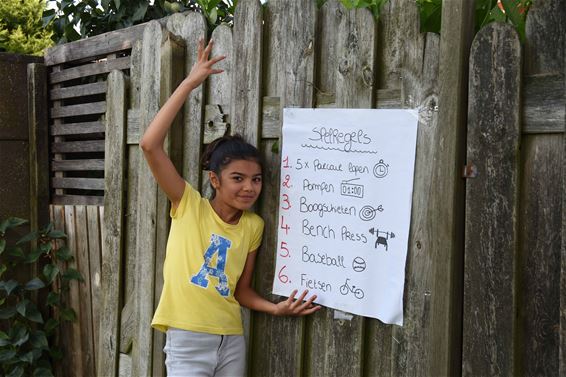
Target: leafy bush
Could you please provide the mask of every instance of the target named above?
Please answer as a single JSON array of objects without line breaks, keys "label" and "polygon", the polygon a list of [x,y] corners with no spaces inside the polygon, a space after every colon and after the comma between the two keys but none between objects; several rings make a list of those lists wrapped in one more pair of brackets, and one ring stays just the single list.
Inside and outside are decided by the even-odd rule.
[{"label": "leafy bush", "polygon": [[[65,264],[74,258],[67,247],[56,248],[54,241],[66,238],[64,233],[54,229],[51,224],[39,231],[32,232],[24,236],[12,245],[8,243],[7,233],[28,222],[18,218],[9,218],[0,223],[0,255],[2,259],[0,266],[0,328],[7,331],[0,331],[0,370],[4,376],[53,376],[51,361],[63,358],[61,350],[54,345],[53,336],[63,321],[74,321],[76,317],[75,311],[64,304],[63,293],[69,290],[69,285],[72,280],[83,280],[79,272],[72,268],[64,268]],[[12,278],[5,280],[3,276],[23,269],[34,263],[42,272],[25,283]],[[29,253],[24,252],[24,245],[36,246],[29,248]],[[37,305],[38,297],[42,298],[43,306]],[[47,319],[43,317],[51,312]]]},{"label": "leafy bush", "polygon": [[2,0],[0,3],[0,51],[28,54],[41,55],[45,49],[53,44],[51,37],[52,33],[50,28],[44,28],[42,24],[42,13],[45,6],[45,0]]},{"label": "leafy bush", "polygon": [[[532,0],[475,0],[475,31],[478,32],[482,27],[491,22],[497,21],[510,23],[515,27],[521,39],[524,40],[525,36],[525,24],[528,11],[532,3]],[[432,32],[440,34],[441,24],[442,0],[416,0],[420,10],[420,21],[421,32]]]}]

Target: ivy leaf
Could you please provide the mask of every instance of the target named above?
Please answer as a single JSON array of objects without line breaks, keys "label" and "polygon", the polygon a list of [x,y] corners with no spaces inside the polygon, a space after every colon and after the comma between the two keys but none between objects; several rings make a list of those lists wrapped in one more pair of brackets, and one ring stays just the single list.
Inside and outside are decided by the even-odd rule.
[{"label": "ivy leaf", "polygon": [[50,252],[52,250],[53,246],[52,242],[44,242],[46,243],[41,243],[39,247],[42,253],[46,254]]},{"label": "ivy leaf", "polygon": [[10,307],[6,308],[0,309],[0,319],[9,319],[14,316],[17,312],[15,307]]},{"label": "ivy leaf", "polygon": [[43,275],[45,276],[47,284],[51,284],[59,272],[59,269],[57,265],[52,264],[48,264],[44,266],[43,271]]},{"label": "ivy leaf", "polygon": [[23,251],[20,247],[11,247],[6,250],[6,254],[17,258],[25,258],[25,255]]},{"label": "ivy leaf", "polygon": [[142,20],[145,16],[149,3],[147,2],[141,2],[143,3],[138,3],[138,5],[135,11],[132,16],[132,21],[134,22]]},{"label": "ivy leaf", "polygon": [[11,359],[16,355],[16,351],[9,349],[3,349],[1,350],[0,351],[0,362],[4,363],[5,362]]},{"label": "ivy leaf", "polygon": [[68,268],[63,274],[62,277],[67,280],[73,280],[84,281],[84,280],[81,274],[76,269],[72,268]]},{"label": "ivy leaf", "polygon": [[7,219],[0,223],[0,233],[4,233],[9,229],[22,225],[28,222],[27,220],[15,217],[11,217]]},{"label": "ivy leaf", "polygon": [[10,344],[10,337],[4,332],[0,330],[0,347],[3,347],[9,344]]},{"label": "ivy leaf", "polygon": [[37,331],[31,335],[30,338],[30,342],[34,348],[48,350],[48,342],[44,332],[42,331]]},{"label": "ivy leaf", "polygon": [[49,231],[47,234],[48,237],[54,239],[62,239],[67,238],[67,236],[64,232],[57,230],[51,230],[53,231]]},{"label": "ivy leaf", "polygon": [[18,347],[27,342],[29,338],[29,334],[28,330],[25,326],[21,325],[12,328],[11,335],[11,342],[13,345]]},{"label": "ivy leaf", "polygon": [[0,264],[0,277],[2,276],[5,271],[7,271],[7,266],[3,264]]},{"label": "ivy leaf", "polygon": [[67,308],[62,310],[61,309],[60,315],[63,320],[68,321],[74,321],[76,318],[76,314],[72,308]]},{"label": "ivy leaf", "polygon": [[24,374],[24,368],[21,366],[16,366],[11,372],[6,375],[6,377],[22,377]]},{"label": "ivy leaf", "polygon": [[20,245],[20,244],[28,242],[36,239],[39,238],[39,232],[37,231],[32,231],[24,236],[16,242],[16,245]]},{"label": "ivy leaf", "polygon": [[68,247],[64,246],[57,250],[56,255],[57,258],[63,261],[69,261],[73,259],[73,257]]},{"label": "ivy leaf", "polygon": [[5,290],[7,295],[10,295],[16,288],[20,286],[18,282],[14,280],[10,280],[5,282],[0,282],[0,289],[4,289]]},{"label": "ivy leaf", "polygon": [[59,322],[53,318],[49,318],[45,324],[44,329],[45,331],[47,336],[51,335],[53,331],[53,330],[57,328],[59,324]]},{"label": "ivy leaf", "polygon": [[16,309],[18,313],[25,317],[26,315],[27,306],[30,301],[27,299],[25,299],[21,301],[16,305]]},{"label": "ivy leaf", "polygon": [[36,290],[45,287],[45,283],[40,279],[39,278],[35,278],[31,280],[24,286],[25,291],[26,290]]},{"label": "ivy leaf", "polygon": [[20,361],[21,361],[25,362],[31,365],[33,363],[34,359],[34,352],[32,351],[30,351],[19,357]]},{"label": "ivy leaf", "polygon": [[50,350],[49,354],[53,359],[58,360],[62,359],[63,357],[63,353],[61,349],[59,348],[52,347]]},{"label": "ivy leaf", "polygon": [[33,373],[33,377],[53,377],[53,375],[51,371],[47,368],[43,367],[38,367],[40,368],[36,368]]},{"label": "ivy leaf", "polygon": [[6,246],[6,240],[4,239],[0,239],[0,253],[1,255],[4,251]]},{"label": "ivy leaf", "polygon": [[43,251],[39,248],[38,248],[34,250],[27,255],[24,261],[24,263],[32,263],[36,262],[43,253]]},{"label": "ivy leaf", "polygon": [[47,297],[47,304],[53,306],[55,306],[59,304],[60,302],[60,296],[58,293],[54,292],[50,292]]}]

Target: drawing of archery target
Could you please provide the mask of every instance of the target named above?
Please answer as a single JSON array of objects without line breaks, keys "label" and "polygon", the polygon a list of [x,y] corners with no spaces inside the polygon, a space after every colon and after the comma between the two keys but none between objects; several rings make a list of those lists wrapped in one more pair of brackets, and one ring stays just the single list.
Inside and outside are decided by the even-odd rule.
[{"label": "drawing of archery target", "polygon": [[376,215],[377,211],[376,209],[371,206],[367,205],[366,205],[361,208],[359,216],[364,221],[370,221],[374,219]]}]

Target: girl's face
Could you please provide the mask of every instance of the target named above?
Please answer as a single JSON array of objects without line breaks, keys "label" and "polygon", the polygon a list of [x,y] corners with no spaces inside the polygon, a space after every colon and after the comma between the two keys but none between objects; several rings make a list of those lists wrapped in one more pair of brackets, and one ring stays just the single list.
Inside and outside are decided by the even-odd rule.
[{"label": "girl's face", "polygon": [[216,191],[215,199],[233,208],[240,210],[245,210],[251,208],[256,201],[262,189],[262,173],[260,165],[256,162],[252,160],[234,160],[224,167],[219,178],[215,173],[211,173],[210,178],[212,184]]}]

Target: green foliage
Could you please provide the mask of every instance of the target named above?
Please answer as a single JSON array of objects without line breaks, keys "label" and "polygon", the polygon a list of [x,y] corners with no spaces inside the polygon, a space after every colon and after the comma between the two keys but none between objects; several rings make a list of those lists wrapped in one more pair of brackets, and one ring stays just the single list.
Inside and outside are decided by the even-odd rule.
[{"label": "green foliage", "polygon": [[[501,0],[500,4],[495,0],[475,0],[475,31],[476,33],[487,24],[494,21],[507,22],[513,25],[519,34],[522,41],[525,37],[525,24],[528,11],[532,3],[532,0]],[[429,32],[440,33],[441,23],[442,0],[416,0],[418,6],[420,11],[420,22],[421,32]]]},{"label": "green foliage", "polygon": [[[67,247],[55,248],[53,241],[66,238],[65,233],[53,229],[51,224],[39,231],[27,234],[12,245],[7,242],[7,233],[28,222],[18,218],[10,218],[0,223],[0,314],[1,328],[9,329],[5,332],[0,331],[0,375],[13,376],[53,376],[51,361],[62,358],[62,351],[53,344],[53,335],[62,322],[76,320],[75,311],[65,305],[62,294],[69,290],[69,285],[72,280],[81,281],[83,277],[74,269],[65,267],[65,261],[69,261],[73,258]],[[2,278],[7,271],[15,271],[27,265],[37,262],[42,257],[43,266],[40,275],[27,281],[18,281],[12,278],[8,279]],[[47,297],[41,308],[34,297]],[[30,244],[30,251],[27,255],[22,248],[22,244]],[[53,314],[48,318],[44,318],[44,314]]]},{"label": "green foliage", "polygon": [[0,51],[11,52],[25,54],[41,55],[45,49],[53,44],[51,37],[52,33],[50,28],[43,28],[42,19],[42,13],[45,8],[45,0],[2,0],[0,3]]},{"label": "green foliage", "polygon": [[[340,1],[346,9],[367,8],[372,12],[376,19],[379,17],[380,12],[381,8],[388,0],[340,0]],[[328,0],[317,0],[317,6],[320,8]]]},{"label": "green foliage", "polygon": [[191,10],[202,12],[212,28],[222,23],[232,23],[233,15],[237,0],[157,0],[153,1],[147,0],[48,0],[52,5],[52,9],[46,10],[43,14],[43,25],[53,25],[53,40],[60,44],[100,34],[156,19],[162,18],[171,14]]}]

